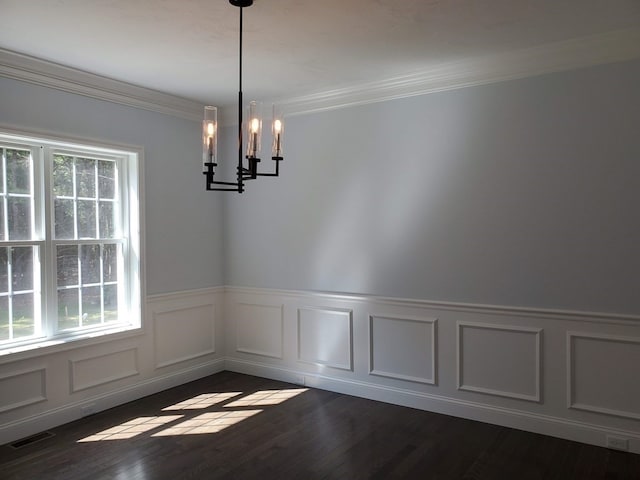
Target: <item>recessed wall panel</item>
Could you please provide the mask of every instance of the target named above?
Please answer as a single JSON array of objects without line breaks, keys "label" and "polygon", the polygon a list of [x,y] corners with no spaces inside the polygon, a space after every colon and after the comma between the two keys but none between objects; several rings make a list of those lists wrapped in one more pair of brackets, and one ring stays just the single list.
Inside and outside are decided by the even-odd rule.
[{"label": "recessed wall panel", "polygon": [[540,388],[541,330],[514,326],[458,322],[458,389],[525,400],[540,401]]},{"label": "recessed wall panel", "polygon": [[370,374],[375,375],[429,384],[436,384],[436,319],[421,319],[399,318],[380,316],[370,316],[369,326]]},{"label": "recessed wall panel", "polygon": [[269,305],[242,303],[237,303],[237,318],[236,325],[237,331],[236,342],[236,350],[239,352],[274,358],[283,358],[283,305]]},{"label": "recessed wall panel", "polygon": [[298,309],[298,360],[304,362],[318,364],[345,370],[353,370],[352,314],[351,310],[316,308],[309,308]]},{"label": "recessed wall panel", "polygon": [[70,360],[71,380],[71,393],[91,388],[139,374],[136,348],[86,358]]},{"label": "recessed wall panel", "polygon": [[196,305],[179,308],[173,308],[155,312],[154,316],[155,322],[155,345],[156,367],[164,367],[210,354],[215,353],[215,306],[211,303]]},{"label": "recessed wall panel", "polygon": [[569,407],[594,412],[636,419],[640,419],[640,377],[639,373],[640,359],[640,338],[626,337],[616,337],[593,334],[570,333],[568,337],[569,351],[569,372],[568,389]]},{"label": "recessed wall panel", "polygon": [[39,369],[14,373],[0,377],[0,413],[47,400],[46,393],[46,369]]}]

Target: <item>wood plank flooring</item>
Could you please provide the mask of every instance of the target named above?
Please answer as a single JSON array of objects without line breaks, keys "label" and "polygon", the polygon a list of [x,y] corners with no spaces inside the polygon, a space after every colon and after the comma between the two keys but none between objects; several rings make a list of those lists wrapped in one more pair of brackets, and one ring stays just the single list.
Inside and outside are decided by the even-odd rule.
[{"label": "wood plank flooring", "polygon": [[50,430],[55,436],[15,449],[7,445],[0,447],[0,480],[76,480],[297,479],[441,479],[558,480],[577,479],[640,480],[640,456],[510,429],[314,389],[302,391],[300,386],[228,372],[223,372]]}]

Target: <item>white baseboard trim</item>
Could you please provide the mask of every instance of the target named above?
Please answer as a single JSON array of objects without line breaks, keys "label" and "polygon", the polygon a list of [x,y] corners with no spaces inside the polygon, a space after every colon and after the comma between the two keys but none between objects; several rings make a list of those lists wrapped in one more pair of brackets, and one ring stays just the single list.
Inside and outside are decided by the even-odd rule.
[{"label": "white baseboard trim", "polygon": [[629,439],[629,451],[640,455],[640,435],[636,432],[614,429],[576,421],[499,407],[402,389],[388,387],[371,383],[341,379],[292,370],[271,365],[252,362],[226,357],[225,368],[229,371],[263,377],[369,399],[502,426],[599,446],[606,447],[606,435],[622,436]]},{"label": "white baseboard trim", "polygon": [[216,359],[208,362],[164,375],[156,377],[103,394],[92,397],[35,415],[2,425],[0,429],[0,446],[8,443],[84,417],[83,408],[91,404],[93,414],[171,388],[220,372],[225,370],[225,359]]}]

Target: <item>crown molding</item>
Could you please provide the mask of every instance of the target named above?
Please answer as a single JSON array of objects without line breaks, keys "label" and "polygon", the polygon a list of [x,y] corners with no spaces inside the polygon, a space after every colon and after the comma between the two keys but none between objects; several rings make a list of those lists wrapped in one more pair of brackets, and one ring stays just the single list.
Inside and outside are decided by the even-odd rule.
[{"label": "crown molding", "polygon": [[202,114],[202,105],[197,102],[79,70],[37,58],[0,48],[0,76],[18,80],[88,97],[178,117],[190,120],[200,121]]},{"label": "crown molding", "polygon": [[438,65],[412,74],[292,98],[282,99],[278,102],[287,115],[294,115],[311,113],[379,102],[468,87],[488,84],[609,63],[625,61],[640,58],[640,29],[625,29],[602,34],[579,38],[506,53]]},{"label": "crown molding", "polygon": [[[640,29],[634,28],[594,35],[496,55],[440,64],[411,74],[324,91],[313,94],[274,100],[280,105],[287,116],[311,113],[379,102],[523,78],[527,77],[640,58]],[[201,121],[202,104],[190,100],[93,74],[0,48],[0,76],[11,78],[89,97],[196,121]],[[233,125],[237,120],[234,108],[222,106],[219,118],[222,125]]]}]

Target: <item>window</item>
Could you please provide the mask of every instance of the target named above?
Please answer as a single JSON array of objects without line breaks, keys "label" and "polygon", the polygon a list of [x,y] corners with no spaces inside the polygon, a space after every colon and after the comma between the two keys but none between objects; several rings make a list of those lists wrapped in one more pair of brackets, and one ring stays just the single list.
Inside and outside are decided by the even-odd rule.
[{"label": "window", "polygon": [[0,353],[10,351],[17,346],[36,344],[45,340],[67,340],[85,337],[88,333],[117,331],[140,326],[140,263],[138,177],[139,161],[137,153],[5,134],[0,135]]}]

